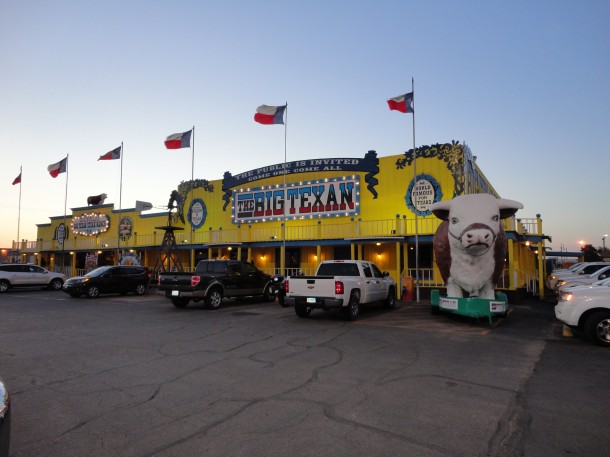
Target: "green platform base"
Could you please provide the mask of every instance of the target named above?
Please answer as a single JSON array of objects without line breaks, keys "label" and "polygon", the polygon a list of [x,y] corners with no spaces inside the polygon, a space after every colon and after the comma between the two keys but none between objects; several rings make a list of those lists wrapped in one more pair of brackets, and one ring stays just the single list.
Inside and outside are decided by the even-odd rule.
[{"label": "green platform base", "polygon": [[506,317],[509,307],[508,301],[505,293],[496,293],[496,297],[494,300],[477,298],[465,298],[441,297],[439,290],[432,289],[430,298],[432,313],[445,312],[462,315],[475,318],[488,317],[489,325],[492,326],[492,317]]}]

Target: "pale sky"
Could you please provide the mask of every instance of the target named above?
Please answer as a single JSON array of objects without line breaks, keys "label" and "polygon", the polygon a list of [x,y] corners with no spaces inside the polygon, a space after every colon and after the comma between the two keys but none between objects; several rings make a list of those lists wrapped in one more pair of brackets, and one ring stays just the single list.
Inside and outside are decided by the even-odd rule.
[{"label": "pale sky", "polygon": [[162,208],[179,182],[191,178],[191,149],[167,151],[162,143],[167,135],[195,128],[195,178],[211,180],[284,161],[284,127],[263,126],[252,121],[256,106],[288,104],[287,161],[326,157],[361,157],[372,148],[381,156],[401,154],[412,147],[411,116],[388,110],[386,99],[411,91],[411,77],[415,80],[416,146],[458,141],[468,144],[479,166],[501,196],[524,203],[517,217],[542,216],[544,233],[553,236],[552,249],[578,250],[579,239],[598,247],[610,229],[610,214],[607,203],[610,146],[606,137],[610,126],[610,1],[483,1],[335,0],[132,1],[0,0],[0,146],[3,165],[0,169],[0,247],[9,247],[18,232],[19,186],[10,185],[23,166],[19,238],[35,240],[36,226],[64,213],[66,174],[51,179],[46,167],[69,155],[67,209],[86,206],[87,196],[108,193],[108,202],[119,206],[120,161],[97,162],[97,157],[124,143],[122,208],[132,208],[139,199]]}]

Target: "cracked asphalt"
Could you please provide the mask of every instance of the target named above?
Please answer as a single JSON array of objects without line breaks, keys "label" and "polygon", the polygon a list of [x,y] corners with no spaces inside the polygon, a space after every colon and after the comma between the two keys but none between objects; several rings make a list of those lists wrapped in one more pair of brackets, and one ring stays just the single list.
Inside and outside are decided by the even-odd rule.
[{"label": "cracked asphalt", "polygon": [[400,303],[394,312],[371,306],[356,322],[345,322],[339,314],[314,311],[309,319],[298,319],[291,308],[282,308],[276,303],[226,300],[218,311],[197,305],[177,310],[162,296],[104,296],[98,299],[72,298],[58,291],[13,291],[0,295],[0,373],[12,393],[12,425],[11,456],[130,456],[416,456],[429,457],[452,456],[610,456],[610,382],[610,350],[596,347],[578,337],[566,338],[553,316],[553,304],[533,299],[514,305],[508,317],[490,325],[455,316],[431,315],[428,303]]}]

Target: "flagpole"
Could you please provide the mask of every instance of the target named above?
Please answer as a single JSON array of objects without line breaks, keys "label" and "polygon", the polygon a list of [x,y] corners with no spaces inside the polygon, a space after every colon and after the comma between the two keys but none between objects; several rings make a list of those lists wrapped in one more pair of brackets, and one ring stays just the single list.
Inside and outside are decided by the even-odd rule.
[{"label": "flagpole", "polygon": [[123,141],[121,142],[120,157],[120,178],[119,201],[118,223],[117,232],[117,260],[116,264],[119,265],[120,263],[120,246],[121,236],[120,232],[121,226],[120,227],[121,222],[122,202],[122,184],[123,162],[124,151],[123,146]]},{"label": "flagpole", "polygon": [[66,159],[66,182],[65,189],[64,210],[64,214],[63,221],[64,229],[62,241],[61,246],[62,244],[62,269],[61,273],[65,274],[65,242],[67,235],[68,230],[66,225],[67,203],[68,182],[69,174],[69,154],[67,154]]},{"label": "flagpole", "polygon": [[[419,253],[418,230],[418,219],[417,208],[415,208],[415,253],[416,273],[415,277],[416,295],[416,301],[418,304],[420,300],[419,277],[420,274],[419,269]],[[414,180],[413,183],[415,189],[417,181],[417,167],[416,163],[417,157],[416,145],[415,136],[415,112],[414,105],[415,107],[414,98],[415,100],[414,91],[414,79],[412,76],[412,100],[413,108],[412,125],[413,147]]]},{"label": "flagpole", "polygon": [[20,213],[21,203],[21,199],[22,171],[22,166],[20,166],[19,183],[19,195],[18,216],[17,238],[19,257],[20,259],[20,251],[21,247],[20,240]]},{"label": "flagpole", "polygon": [[286,194],[287,190],[286,185],[286,177],[287,155],[287,119],[288,115],[287,104],[286,100],[285,119],[284,155],[283,179],[284,195],[283,222],[283,231],[282,235],[283,245],[282,247],[283,251],[283,261],[281,266],[281,270],[280,274],[285,277],[286,273]]},{"label": "flagpole", "polygon": [[[191,144],[192,157],[191,170],[191,207],[193,202],[194,192],[194,153],[195,149],[194,145],[195,131],[195,125],[192,129]],[[189,260],[190,270],[194,272],[194,241],[193,237],[194,235],[194,231],[192,221],[192,214],[189,222],[190,226],[190,239],[191,247],[190,251]],[[183,206],[185,203],[183,201]],[[187,216],[188,218],[188,211]]]}]

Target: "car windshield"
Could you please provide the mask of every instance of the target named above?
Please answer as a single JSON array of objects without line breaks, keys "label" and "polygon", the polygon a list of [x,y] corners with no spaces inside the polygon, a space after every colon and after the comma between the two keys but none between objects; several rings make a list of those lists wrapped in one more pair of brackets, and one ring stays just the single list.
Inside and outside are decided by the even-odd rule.
[{"label": "car windshield", "polygon": [[102,275],[107,271],[112,268],[111,266],[107,266],[105,267],[100,267],[86,274],[85,277],[91,278],[94,277],[98,277]]}]

